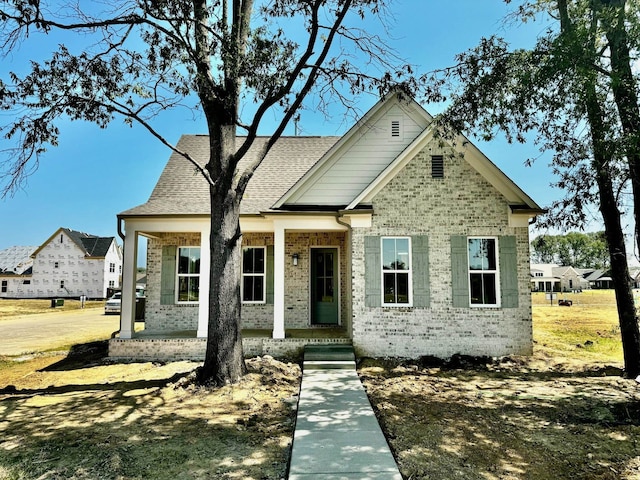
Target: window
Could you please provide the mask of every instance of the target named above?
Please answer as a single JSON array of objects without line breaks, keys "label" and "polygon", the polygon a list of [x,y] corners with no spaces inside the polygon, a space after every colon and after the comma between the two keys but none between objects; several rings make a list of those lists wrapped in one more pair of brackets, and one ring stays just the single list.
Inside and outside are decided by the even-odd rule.
[{"label": "window", "polygon": [[55,269],[59,268],[59,262],[54,262],[54,268],[57,268]]},{"label": "window", "polygon": [[61,282],[60,280],[60,289],[64,289],[65,287],[65,283],[63,279]]},{"label": "window", "polygon": [[114,288],[115,286],[115,282],[114,280],[110,280],[108,285],[110,289],[111,288]]},{"label": "window", "polygon": [[60,243],[63,243],[64,237],[63,233],[62,235],[61,233],[60,239]]},{"label": "window", "polygon": [[179,303],[190,302],[198,302],[199,298],[200,251],[200,247],[180,247],[178,250],[178,260],[177,277],[178,287],[177,300]]},{"label": "window", "polygon": [[433,155],[431,158],[431,162],[432,178],[444,178],[444,160],[443,155]]},{"label": "window", "polygon": [[265,287],[266,259],[266,247],[247,247],[243,248],[242,257],[242,301],[245,303],[265,303]]},{"label": "window", "polygon": [[109,272],[111,273],[115,273],[115,263],[110,263],[109,266]]},{"label": "window", "polygon": [[498,278],[497,243],[497,238],[468,238],[468,260],[469,270],[470,304],[473,306],[499,306]]},{"label": "window", "polygon": [[23,285],[29,285],[31,284],[31,280],[23,280]]},{"label": "window", "polygon": [[407,306],[411,304],[411,250],[410,238],[402,237],[394,237],[390,238],[382,238],[382,299],[382,305],[401,306]]},{"label": "window", "polygon": [[6,293],[8,289],[8,281],[4,280],[2,280],[1,285],[1,291],[2,293]]}]

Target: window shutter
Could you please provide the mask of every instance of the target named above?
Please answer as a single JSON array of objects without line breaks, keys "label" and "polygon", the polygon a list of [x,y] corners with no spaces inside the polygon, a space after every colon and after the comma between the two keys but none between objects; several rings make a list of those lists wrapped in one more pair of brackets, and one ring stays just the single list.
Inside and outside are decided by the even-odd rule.
[{"label": "window shutter", "polygon": [[269,245],[271,246],[267,246],[266,253],[266,286],[266,304],[274,304],[274,245]]},{"label": "window shutter", "polygon": [[426,308],[430,306],[429,264],[428,236],[412,236],[412,263],[413,285],[413,307]]},{"label": "window shutter", "polygon": [[469,307],[469,293],[467,236],[451,236],[451,253],[452,287],[453,306],[459,308],[464,308]]},{"label": "window shutter", "polygon": [[517,253],[516,240],[515,236],[503,236],[499,238],[500,285],[501,291],[501,306],[504,308],[516,308],[519,306],[518,291]]},{"label": "window shutter", "polygon": [[365,265],[365,306],[370,307],[381,307],[381,268],[380,237],[374,236],[366,236],[364,239]]},{"label": "window shutter", "polygon": [[161,286],[160,305],[171,305],[175,303],[176,264],[176,256],[177,246],[163,246],[162,251],[161,280]]}]

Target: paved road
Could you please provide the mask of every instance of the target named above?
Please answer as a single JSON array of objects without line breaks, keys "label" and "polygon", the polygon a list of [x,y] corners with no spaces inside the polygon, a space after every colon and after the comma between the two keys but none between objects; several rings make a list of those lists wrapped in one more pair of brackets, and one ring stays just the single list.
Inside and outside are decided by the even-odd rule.
[{"label": "paved road", "polygon": [[0,355],[8,355],[12,356],[58,348],[94,340],[110,338],[111,333],[119,329],[119,315],[105,316],[102,308],[89,308],[82,310],[67,312],[53,311],[48,313],[20,316],[5,320],[0,320]]}]

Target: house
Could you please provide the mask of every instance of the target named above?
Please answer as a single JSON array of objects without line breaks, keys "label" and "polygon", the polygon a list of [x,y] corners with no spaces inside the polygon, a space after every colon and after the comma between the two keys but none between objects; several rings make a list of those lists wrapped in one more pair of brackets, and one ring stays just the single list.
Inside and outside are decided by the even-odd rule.
[{"label": "house", "polygon": [[[450,146],[436,136],[431,117],[419,104],[395,94],[380,101],[342,137],[284,137],[279,139],[248,185],[241,207],[242,252],[241,283],[243,343],[245,354],[278,354],[291,352],[311,342],[351,342],[360,355],[410,357],[425,355],[448,357],[456,353],[497,356],[532,352],[532,331],[529,274],[529,223],[543,210],[463,136]],[[194,167],[174,152],[147,202],[118,215],[119,231],[124,233],[123,301],[119,335],[110,340],[110,357],[149,359],[203,358],[207,333],[209,270],[209,202],[207,182],[194,174]],[[147,298],[144,331],[134,331],[134,290],[139,236],[147,237]],[[184,134],[176,147],[203,164],[207,161],[208,137]],[[259,138],[242,162],[246,166],[266,138]]]},{"label": "house", "polygon": [[[600,269],[590,271],[585,277],[585,280],[590,284],[590,288],[597,289],[614,289],[613,280],[609,271],[605,271]],[[629,280],[632,281],[632,279]]]},{"label": "house", "polygon": [[10,273],[5,267],[0,273],[0,298],[75,298],[84,295],[90,298],[105,298],[109,287],[114,288],[119,287],[122,267],[122,253],[114,237],[101,237],[65,228],[60,228],[39,247],[14,247],[8,250],[14,252],[11,258],[7,252],[7,258],[21,259]]},{"label": "house", "polygon": [[532,291],[552,292],[565,292],[585,289],[589,287],[589,282],[585,279],[580,271],[570,266],[560,266],[556,264],[531,264],[530,271]]}]

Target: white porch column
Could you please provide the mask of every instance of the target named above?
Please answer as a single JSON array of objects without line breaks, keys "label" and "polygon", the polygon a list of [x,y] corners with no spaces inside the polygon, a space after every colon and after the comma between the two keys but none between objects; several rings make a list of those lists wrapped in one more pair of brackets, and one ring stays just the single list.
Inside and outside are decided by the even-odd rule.
[{"label": "white porch column", "polygon": [[285,308],[284,304],[285,282],[285,229],[283,225],[278,222],[274,222],[274,316],[273,333],[272,337],[275,339],[285,339],[284,316]]},{"label": "white porch column", "polygon": [[138,231],[134,229],[130,230],[127,228],[125,220],[125,231],[123,269],[123,277],[121,303],[120,326],[120,338],[130,339],[133,335],[134,331],[136,302],[135,301],[137,262],[138,238]]},{"label": "white porch column", "polygon": [[200,269],[199,292],[199,301],[198,320],[197,337],[202,338],[206,338],[208,334],[209,302],[210,270],[210,224],[204,227],[201,231],[200,252]]}]

